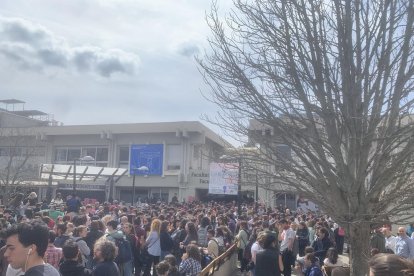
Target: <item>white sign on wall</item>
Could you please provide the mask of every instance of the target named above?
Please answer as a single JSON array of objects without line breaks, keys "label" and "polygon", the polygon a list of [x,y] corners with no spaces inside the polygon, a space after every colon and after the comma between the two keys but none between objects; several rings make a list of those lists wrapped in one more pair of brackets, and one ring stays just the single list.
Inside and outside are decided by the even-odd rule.
[{"label": "white sign on wall", "polygon": [[238,178],[239,164],[235,163],[211,163],[210,166],[209,190],[209,194],[238,195]]}]

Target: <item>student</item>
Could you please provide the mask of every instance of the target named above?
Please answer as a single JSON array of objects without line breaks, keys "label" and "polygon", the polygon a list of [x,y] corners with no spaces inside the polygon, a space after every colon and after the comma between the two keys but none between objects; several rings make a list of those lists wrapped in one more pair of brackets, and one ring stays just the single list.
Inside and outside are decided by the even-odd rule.
[{"label": "student", "polygon": [[80,256],[80,252],[78,244],[72,240],[68,240],[64,245],[62,250],[63,252],[64,260],[59,267],[59,271],[62,276],[91,276],[91,271],[85,268],[83,264],[79,262]]},{"label": "student", "polygon": [[120,272],[117,266],[114,261],[116,254],[116,247],[114,243],[105,239],[100,239],[95,243],[94,250],[94,256],[97,264],[92,272],[92,276],[120,276]]},{"label": "student", "polygon": [[7,248],[4,255],[14,269],[22,269],[26,276],[37,276],[41,275],[50,276],[60,276],[59,272],[51,265],[44,262],[43,258],[48,245],[49,235],[49,230],[46,224],[38,220],[34,220],[30,222],[16,224],[7,229],[5,233],[6,241],[6,246]]}]

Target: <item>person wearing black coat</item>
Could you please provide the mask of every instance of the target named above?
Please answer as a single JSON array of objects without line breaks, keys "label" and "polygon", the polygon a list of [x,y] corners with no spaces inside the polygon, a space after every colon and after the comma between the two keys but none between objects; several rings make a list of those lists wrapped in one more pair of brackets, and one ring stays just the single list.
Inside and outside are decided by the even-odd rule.
[{"label": "person wearing black coat", "polygon": [[321,266],[323,265],[323,261],[326,257],[326,254],[329,248],[334,246],[333,245],[333,244],[329,238],[329,233],[327,229],[325,228],[320,228],[318,231],[317,236],[318,236],[316,240],[312,243],[312,247],[313,247],[315,251],[315,256],[320,259],[319,260]]},{"label": "person wearing black coat", "polygon": [[257,253],[256,257],[255,272],[255,276],[280,276],[283,269],[283,263],[282,256],[279,251],[277,244],[277,238],[276,234],[271,232],[267,232],[264,239],[263,246],[264,250]]},{"label": "person wearing black coat", "polygon": [[63,262],[59,266],[59,271],[62,276],[88,276],[92,275],[91,271],[87,269],[79,262],[80,256],[80,252],[77,243],[72,240],[68,240],[63,247],[62,250],[64,258]]},{"label": "person wearing black coat", "polygon": [[161,223],[160,234],[160,240],[161,252],[160,261],[162,261],[166,255],[171,254],[174,246],[174,242],[169,233],[168,232],[168,227],[169,223],[168,221],[164,221]]}]

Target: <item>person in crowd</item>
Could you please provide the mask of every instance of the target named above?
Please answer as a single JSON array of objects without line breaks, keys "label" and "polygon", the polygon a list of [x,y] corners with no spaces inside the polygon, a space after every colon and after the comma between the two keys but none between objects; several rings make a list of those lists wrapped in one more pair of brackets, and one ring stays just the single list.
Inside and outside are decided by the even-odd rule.
[{"label": "person in crowd", "polygon": [[63,256],[62,249],[60,248],[54,247],[56,246],[52,243],[54,242],[56,238],[56,234],[53,230],[49,230],[49,235],[48,246],[45,253],[45,261],[50,264],[57,269],[59,268],[59,263],[61,260]]},{"label": "person in crowd", "polygon": [[393,235],[388,227],[384,227],[383,229],[382,227],[382,232],[385,238],[385,252],[388,253],[394,254],[396,249],[396,242],[397,238]]},{"label": "person in crowd", "polygon": [[133,267],[133,256],[131,244],[129,242],[122,231],[118,231],[118,222],[115,220],[110,220],[107,224],[107,233],[106,238],[110,241],[114,242],[117,248],[117,256],[115,260],[116,264],[117,264],[121,274],[121,276],[128,276],[132,275]]},{"label": "person in crowd", "polygon": [[240,229],[236,237],[238,250],[238,259],[240,263],[240,271],[242,272],[246,271],[247,261],[244,257],[244,250],[249,240],[248,226],[246,221],[242,221],[238,224]]},{"label": "person in crowd", "polygon": [[49,230],[46,224],[38,220],[34,220],[29,222],[16,224],[5,230],[6,246],[7,247],[4,255],[10,264],[15,269],[22,269],[26,276],[36,276],[40,275],[51,276],[59,276],[59,273],[52,265],[45,263],[43,258],[47,248],[49,239]]},{"label": "person in crowd", "polygon": [[168,262],[168,263],[170,266],[168,274],[168,276],[180,276],[180,273],[178,271],[177,260],[174,255],[170,254],[166,256],[165,255],[164,261]]},{"label": "person in crowd", "polygon": [[278,249],[278,239],[275,234],[267,231],[264,235],[263,250],[257,253],[256,257],[256,261],[255,276],[280,276],[282,271],[284,270],[282,257]]},{"label": "person in crowd", "polygon": [[50,203],[52,205],[59,206],[65,202],[63,201],[61,193],[58,192],[58,194],[57,192],[55,198],[52,199]]},{"label": "person in crowd", "polygon": [[162,261],[156,265],[156,271],[158,275],[159,276],[168,276],[170,267],[169,263],[166,261]]},{"label": "person in crowd", "polygon": [[181,248],[184,249],[189,244],[194,241],[195,242],[199,241],[198,240],[198,237],[197,230],[194,223],[192,222],[188,222],[185,227],[186,232],[186,236],[184,240],[182,241]]},{"label": "person in crowd", "polygon": [[410,261],[403,257],[393,254],[377,254],[370,259],[368,263],[370,271],[370,276],[403,276],[414,275],[414,264]]},{"label": "person in crowd", "polygon": [[151,267],[153,267],[153,271],[156,271],[155,267],[159,262],[160,257],[161,253],[160,236],[161,221],[158,219],[154,219],[151,224],[151,227],[150,232],[147,239],[146,238],[145,246],[147,247],[148,253],[150,257],[145,265],[144,272],[144,276],[149,276]]},{"label": "person in crowd", "polygon": [[174,246],[174,242],[168,232],[168,228],[169,222],[165,220],[161,222],[160,235],[160,241],[161,251],[160,260],[164,260],[164,257],[172,252]]},{"label": "person in crowd", "polygon": [[87,233],[85,238],[84,239],[89,249],[90,249],[89,262],[87,265],[88,268],[92,268],[91,261],[94,255],[93,252],[94,245],[96,241],[104,235],[104,234],[100,229],[100,221],[96,220],[92,220],[90,225],[89,228],[90,229]]},{"label": "person in crowd", "polygon": [[[303,276],[304,275],[306,271],[305,262],[305,258],[306,254],[310,253],[314,253],[314,251],[313,247],[309,246],[308,245],[305,249],[305,256],[300,257],[297,257],[295,264],[295,269],[296,275],[301,276]],[[319,258],[318,260],[318,265],[319,263]]]},{"label": "person in crowd", "polygon": [[345,237],[345,231],[343,227],[334,223],[338,226],[336,227],[334,227],[334,232],[336,247],[338,251],[338,254],[342,255],[343,253]]},{"label": "person in crowd", "polygon": [[72,239],[75,241],[78,246],[83,265],[86,266],[87,263],[90,258],[90,255],[91,251],[86,242],[85,239],[87,235],[88,231],[86,226],[84,225],[80,225],[74,229],[73,235]]},{"label": "person in crowd", "polygon": [[330,248],[329,248],[327,252],[326,257],[323,262],[324,266],[332,267],[343,266],[344,266],[344,264],[339,258],[339,256],[336,248],[332,247]]},{"label": "person in crowd", "polygon": [[301,257],[305,255],[304,250],[306,246],[310,245],[309,240],[309,231],[305,222],[303,221],[302,221],[298,224],[298,228],[296,232],[296,237],[298,242],[298,246],[299,256],[301,256]]},{"label": "person in crowd", "polygon": [[263,232],[259,232],[259,233],[256,240],[251,247],[251,263],[250,263],[252,274],[255,276],[256,259],[257,253],[263,250],[263,245],[265,237],[265,233]]},{"label": "person in crowd", "polygon": [[374,226],[373,229],[370,239],[370,245],[371,249],[375,249],[374,248],[378,249],[378,252],[383,253],[385,253],[385,238],[383,234],[382,233],[382,228],[380,227]]},{"label": "person in crowd", "polygon": [[57,236],[54,242],[52,243],[57,247],[62,248],[64,243],[70,238],[66,233],[67,228],[65,223],[60,223],[56,225],[56,234]]},{"label": "person in crowd", "polygon": [[406,230],[404,227],[400,227],[399,229],[398,227],[398,236],[396,240],[395,247],[395,254],[401,257],[408,259],[413,259],[414,257],[414,245],[413,240],[410,239],[407,235]]},{"label": "person in crowd", "polygon": [[66,202],[67,208],[67,212],[69,213],[73,213],[77,214],[78,213],[80,208],[82,205],[79,199],[76,195],[77,194],[72,194],[68,199]]},{"label": "person in crowd", "polygon": [[94,246],[94,257],[97,264],[94,268],[92,272],[92,276],[121,276],[118,267],[114,261],[116,254],[116,247],[114,243],[108,240],[104,239],[99,239]]},{"label": "person in crowd", "polygon": [[323,272],[322,272],[318,262],[319,262],[318,258],[316,257],[314,253],[309,253],[305,255],[305,268],[306,266],[305,276],[323,276]]},{"label": "person in crowd", "polygon": [[291,276],[292,266],[293,265],[294,265],[295,258],[293,254],[293,248],[295,237],[296,236],[294,231],[290,228],[289,222],[285,219],[281,219],[279,222],[279,235],[280,247],[280,251],[282,255],[283,263],[283,269],[284,267],[283,274],[285,276]]},{"label": "person in crowd", "polygon": [[207,248],[205,248],[204,253],[205,254],[209,256],[213,259],[217,258],[219,255],[219,246],[214,236],[215,235],[215,231],[213,229],[209,229],[207,233],[208,243]]},{"label": "person in crowd", "polygon": [[79,261],[81,252],[80,251],[77,243],[71,239],[66,241],[62,249],[64,258],[63,262],[60,264],[59,269],[61,276],[89,276],[93,273],[90,270],[86,269],[84,265]]},{"label": "person in crowd", "polygon": [[197,245],[193,244],[189,244],[186,248],[186,252],[182,257],[182,261],[180,264],[179,269],[179,273],[186,276],[197,276],[201,271],[201,255]]},{"label": "person in crowd", "polygon": [[315,251],[314,255],[319,259],[320,265],[323,265],[323,262],[326,257],[326,254],[329,248],[333,246],[332,242],[331,241],[328,236],[328,230],[323,227],[318,230],[317,235],[317,239],[313,242],[312,247],[313,247]]}]

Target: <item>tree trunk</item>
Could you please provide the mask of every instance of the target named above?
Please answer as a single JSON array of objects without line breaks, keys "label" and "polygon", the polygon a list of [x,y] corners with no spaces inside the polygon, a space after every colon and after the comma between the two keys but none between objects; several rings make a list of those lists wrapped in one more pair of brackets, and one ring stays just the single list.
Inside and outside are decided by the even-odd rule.
[{"label": "tree trunk", "polygon": [[369,245],[370,237],[370,222],[356,222],[354,223],[350,223],[349,228],[348,235],[350,246],[350,257],[349,255],[350,263],[350,269],[351,273],[350,276],[366,276],[368,271],[367,267],[367,263],[370,257],[370,243]]}]

